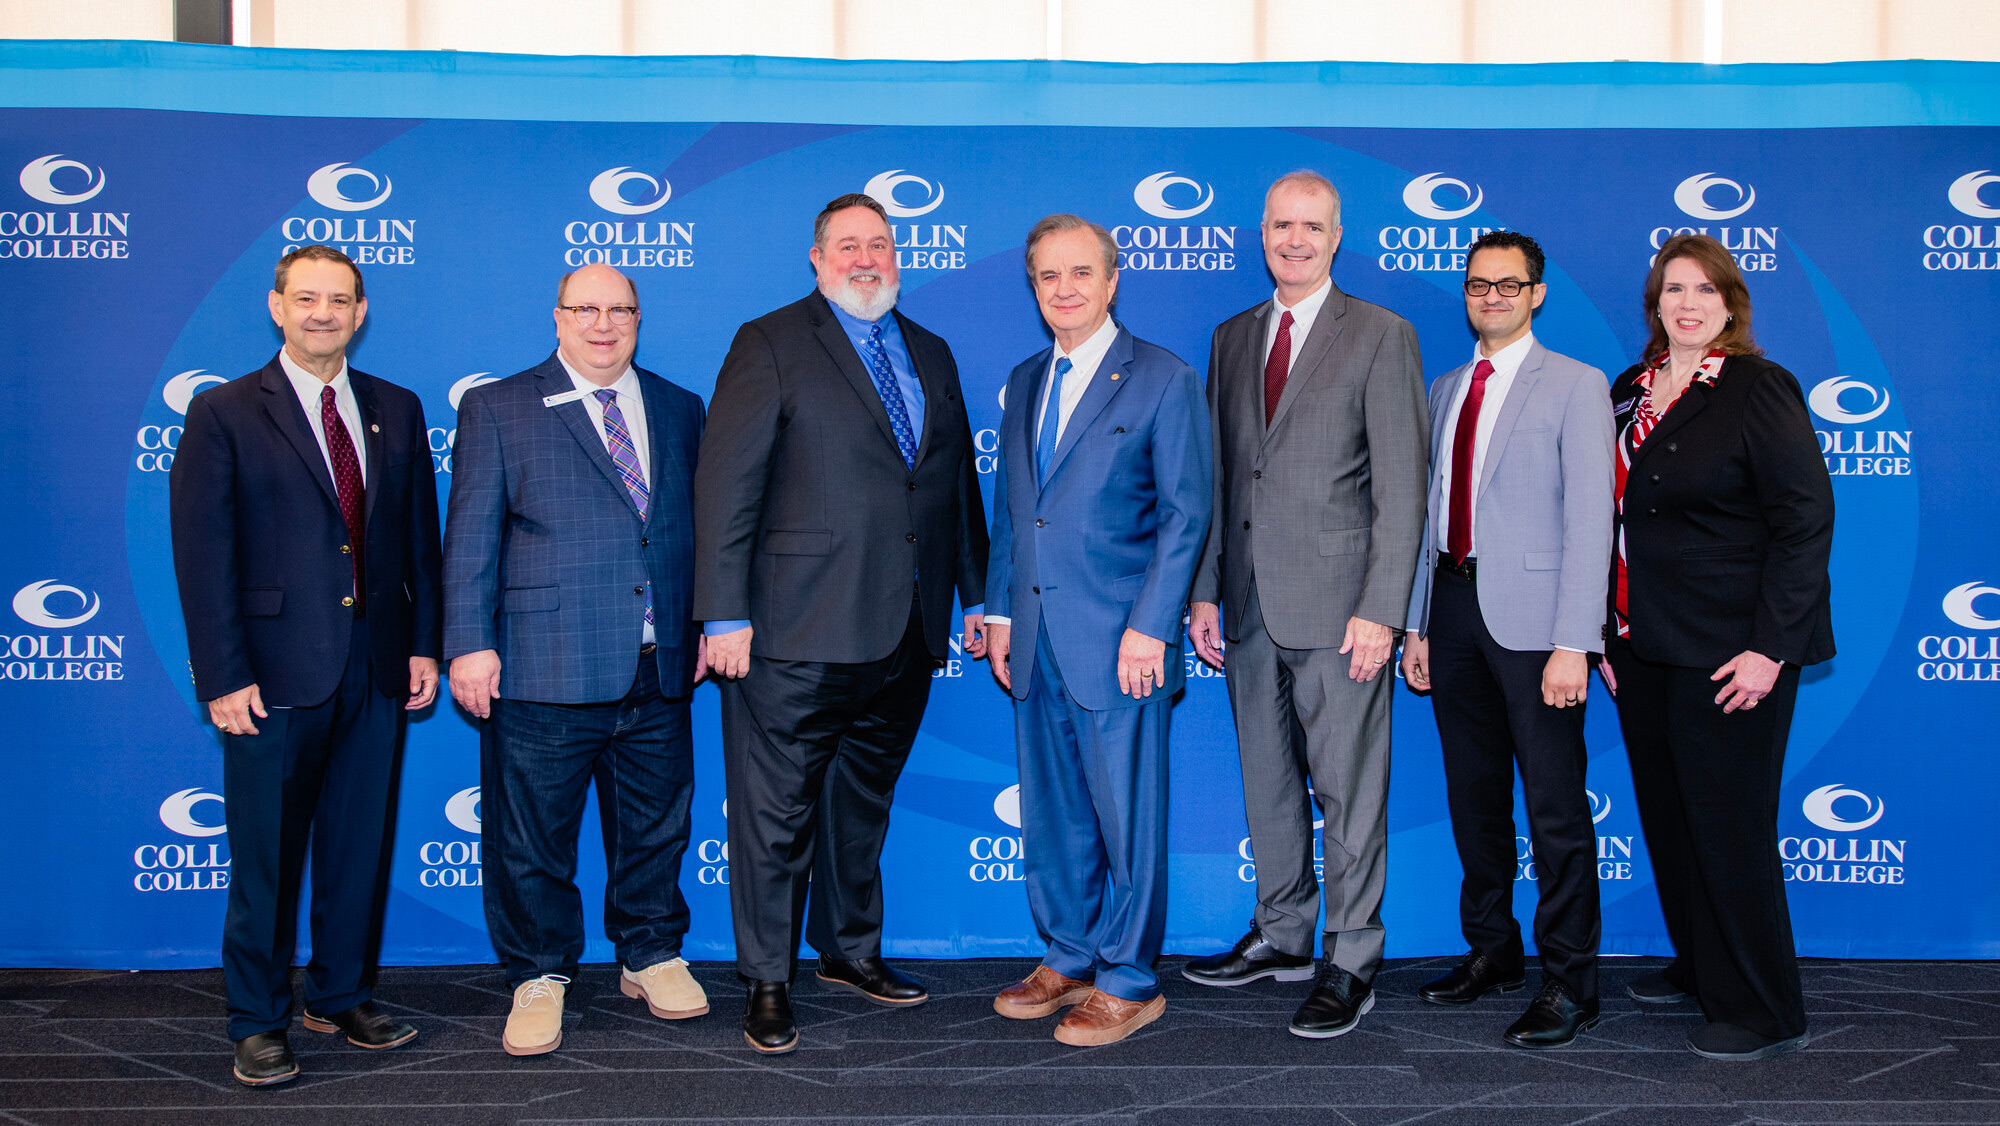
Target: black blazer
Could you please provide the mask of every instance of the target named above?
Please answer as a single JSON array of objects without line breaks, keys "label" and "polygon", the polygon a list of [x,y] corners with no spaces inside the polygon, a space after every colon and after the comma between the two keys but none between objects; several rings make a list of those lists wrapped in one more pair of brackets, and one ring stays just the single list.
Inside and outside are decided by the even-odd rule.
[{"label": "black blazer", "polygon": [[[263,369],[194,396],[169,475],[173,553],[197,698],[208,701],[255,683],[266,705],[311,706],[327,700],[339,683],[347,658],[354,611],[340,603],[354,590],[348,536],[327,464],[286,375],[275,356]],[[349,375],[361,414],[365,456],[365,603],[376,685],[386,696],[408,695],[410,657],[441,655],[441,573],[437,498],[427,432],[420,402],[412,392],[349,368]]]},{"label": "black blazer", "polygon": [[750,619],[754,627],[753,653],[771,659],[847,663],[877,660],[893,652],[907,628],[913,576],[920,604],[926,644],[934,658],[946,657],[954,589],[965,606],[984,599],[988,536],[967,415],[952,354],[944,341],[898,313],[898,323],[924,391],[926,410],[915,469],[906,468],[869,372],[822,294],[817,292],[741,326],[718,375],[695,479],[696,552],[693,613],[701,621]]},{"label": "black blazer", "polygon": [[[1833,657],[1828,571],[1834,520],[1832,485],[1798,383],[1789,371],[1758,356],[1735,356],[1725,361],[1714,387],[1693,383],[1642,445],[1628,474],[1622,521],[1627,566],[1632,648],[1642,659],[1684,667],[1717,668],[1745,650],[1801,666]],[[1640,396],[1637,364],[1615,379],[1610,393],[1621,437]]]}]

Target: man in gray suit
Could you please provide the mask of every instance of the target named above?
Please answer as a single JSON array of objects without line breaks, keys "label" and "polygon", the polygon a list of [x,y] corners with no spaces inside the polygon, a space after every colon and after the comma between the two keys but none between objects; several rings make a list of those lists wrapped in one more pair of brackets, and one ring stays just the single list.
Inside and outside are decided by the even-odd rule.
[{"label": "man in gray suit", "polygon": [[1594,829],[1585,787],[1587,760],[1583,732],[1589,652],[1602,652],[1605,596],[1612,548],[1613,418],[1604,373],[1544,348],[1530,331],[1533,314],[1546,297],[1543,253],[1532,237],[1496,230],[1477,240],[1468,254],[1464,301],[1479,342],[1470,361],[1435,382],[1430,392],[1433,455],[1426,530],[1410,603],[1402,667],[1412,689],[1431,691],[1441,740],[1453,831],[1463,870],[1460,905],[1463,932],[1472,949],[1459,965],[1419,990],[1426,1001],[1457,1006],[1525,985],[1523,946],[1511,905],[1516,859],[1512,779],[1519,762],[1539,889],[1534,932],[1543,965],[1543,988],[1503,1038],[1515,1047],[1546,1048],[1568,1043],[1599,1020],[1596,966],[1600,929]]},{"label": "man in gray suit", "polygon": [[[1406,607],[1422,522],[1426,442],[1424,391],[1415,332],[1401,316],[1343,293],[1328,276],[1341,234],[1338,191],[1324,177],[1303,170],[1282,177],[1267,191],[1262,228],[1266,263],[1277,284],[1274,297],[1222,323],[1213,335],[1208,386],[1217,460],[1215,518],[1192,595],[1190,634],[1198,655],[1220,668],[1225,635],[1250,835],[1256,858],[1258,902],[1250,930],[1230,951],[1188,962],[1183,976],[1202,985],[1233,986],[1267,977],[1316,981],[1289,1028],[1300,1037],[1321,1038],[1345,1034],[1373,1005],[1371,982],[1385,946],[1380,906],[1384,883],[1392,676],[1383,675]],[[1313,845],[1314,800],[1324,816],[1326,933],[1323,964],[1313,973],[1314,929],[1322,897]]]}]

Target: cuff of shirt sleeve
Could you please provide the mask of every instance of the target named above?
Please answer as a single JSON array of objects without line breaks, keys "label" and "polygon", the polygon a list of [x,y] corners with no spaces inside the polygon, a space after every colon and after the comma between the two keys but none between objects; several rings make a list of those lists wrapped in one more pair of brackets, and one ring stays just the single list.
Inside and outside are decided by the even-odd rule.
[{"label": "cuff of shirt sleeve", "polygon": [[987,615],[984,620],[986,625],[1006,625],[1011,627],[1012,621],[1011,617],[999,615]]},{"label": "cuff of shirt sleeve", "polygon": [[704,624],[703,630],[704,636],[714,636],[734,632],[751,626],[751,620],[727,620],[711,621]]}]

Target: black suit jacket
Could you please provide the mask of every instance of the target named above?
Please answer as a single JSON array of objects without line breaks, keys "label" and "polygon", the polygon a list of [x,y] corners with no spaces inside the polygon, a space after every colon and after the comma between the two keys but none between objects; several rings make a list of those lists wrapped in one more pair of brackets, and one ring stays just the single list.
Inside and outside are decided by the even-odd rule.
[{"label": "black suit jacket", "polygon": [[[1745,650],[1801,666],[1833,657],[1828,570],[1834,523],[1833,488],[1798,383],[1789,371],[1758,356],[1738,356],[1727,359],[1714,386],[1692,384],[1641,446],[1628,474],[1622,521],[1627,566],[1632,648],[1642,659],[1685,667],[1717,668]],[[1610,394],[1621,437],[1640,396],[1636,365],[1615,380]]]},{"label": "black suit jacket", "polygon": [[822,294],[817,292],[740,327],[717,379],[695,481],[696,554],[693,613],[701,621],[750,619],[754,653],[769,659],[846,663],[878,660],[893,652],[907,628],[913,577],[921,607],[925,641],[934,658],[946,656],[954,588],[965,606],[983,602],[988,539],[969,426],[953,356],[944,341],[897,313],[898,323],[924,392],[926,407],[915,469],[906,467],[867,369]]},{"label": "black suit jacket", "polygon": [[[197,699],[211,700],[255,683],[266,705],[311,706],[325,701],[338,685],[348,654],[354,611],[340,603],[354,591],[349,538],[326,461],[283,369],[275,357],[261,370],[205,391],[192,400],[170,474],[172,542]],[[349,375],[361,415],[365,456],[365,603],[376,684],[386,696],[408,695],[410,656],[439,657],[441,650],[441,572],[436,489],[423,411],[414,393],[350,368]]]}]

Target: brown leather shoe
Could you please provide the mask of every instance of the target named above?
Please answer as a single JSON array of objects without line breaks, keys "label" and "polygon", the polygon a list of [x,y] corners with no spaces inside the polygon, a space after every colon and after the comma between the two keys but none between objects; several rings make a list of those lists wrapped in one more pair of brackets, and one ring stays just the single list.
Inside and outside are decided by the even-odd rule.
[{"label": "brown leather shoe", "polygon": [[995,997],[994,1008],[999,1015],[1013,1019],[1035,1019],[1051,1015],[1062,1007],[1082,1003],[1094,990],[1089,981],[1070,978],[1042,964],[1027,979],[1006,988]]},{"label": "brown leather shoe", "polygon": [[1060,1042],[1074,1046],[1097,1046],[1117,1042],[1158,1018],[1165,1009],[1165,996],[1158,996],[1147,1002],[1130,1001],[1093,989],[1087,998],[1073,1009],[1055,1029],[1054,1036]]}]

